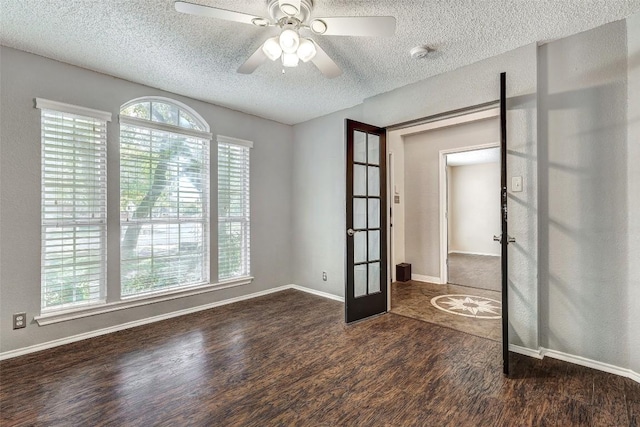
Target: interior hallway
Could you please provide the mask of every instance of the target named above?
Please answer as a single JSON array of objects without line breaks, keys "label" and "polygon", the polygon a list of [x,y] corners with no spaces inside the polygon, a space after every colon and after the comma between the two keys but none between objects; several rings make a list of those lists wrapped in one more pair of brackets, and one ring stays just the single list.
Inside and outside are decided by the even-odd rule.
[{"label": "interior hallway", "polygon": [[501,260],[500,256],[479,255],[456,253],[448,253],[448,283],[453,284],[501,292]]}]

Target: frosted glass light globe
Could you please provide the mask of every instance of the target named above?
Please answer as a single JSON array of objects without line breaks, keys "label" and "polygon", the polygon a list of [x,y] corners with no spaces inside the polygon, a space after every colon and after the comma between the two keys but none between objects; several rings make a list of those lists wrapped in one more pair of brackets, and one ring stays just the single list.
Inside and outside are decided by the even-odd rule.
[{"label": "frosted glass light globe", "polygon": [[298,48],[300,40],[297,32],[291,29],[286,29],[280,34],[279,42],[280,46],[285,53],[295,53]]},{"label": "frosted glass light globe", "polygon": [[314,58],[317,52],[315,45],[311,40],[304,38],[300,40],[299,46],[297,52],[297,56],[305,63]]}]

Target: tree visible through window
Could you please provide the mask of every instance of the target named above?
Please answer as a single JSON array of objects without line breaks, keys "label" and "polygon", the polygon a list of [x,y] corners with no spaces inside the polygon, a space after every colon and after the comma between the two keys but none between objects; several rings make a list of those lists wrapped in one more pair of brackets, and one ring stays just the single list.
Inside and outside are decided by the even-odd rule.
[{"label": "tree visible through window", "polygon": [[203,120],[185,106],[166,99],[146,99],[132,102],[121,109],[120,124],[120,211],[121,233],[121,295],[129,296],[193,285],[208,283],[209,249],[208,239],[209,229],[209,151],[210,135]]}]

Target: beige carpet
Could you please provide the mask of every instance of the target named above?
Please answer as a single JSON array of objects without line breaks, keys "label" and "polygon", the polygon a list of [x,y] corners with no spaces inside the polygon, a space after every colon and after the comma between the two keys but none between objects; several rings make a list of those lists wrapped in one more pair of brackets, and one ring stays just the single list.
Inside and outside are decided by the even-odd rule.
[{"label": "beige carpet", "polygon": [[448,279],[449,283],[464,286],[501,292],[501,262],[500,256],[490,256],[449,253],[449,274]]}]

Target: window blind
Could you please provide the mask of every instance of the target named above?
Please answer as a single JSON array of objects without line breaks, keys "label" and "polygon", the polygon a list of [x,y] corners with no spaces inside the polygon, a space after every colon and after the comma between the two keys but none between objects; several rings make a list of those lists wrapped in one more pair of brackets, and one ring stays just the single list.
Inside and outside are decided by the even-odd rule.
[{"label": "window blind", "polygon": [[41,108],[41,217],[42,221],[41,304],[43,310],[61,309],[105,301],[106,268],[106,120],[76,114]]},{"label": "window blind", "polygon": [[250,275],[250,142],[218,137],[218,276],[219,280],[223,280]]},{"label": "window blind", "polygon": [[209,140],[190,135],[165,130],[139,124],[140,120],[127,124],[128,118],[121,116],[120,155],[120,211],[121,233],[121,295],[130,296],[187,286],[208,283],[209,255],[208,232]]}]

